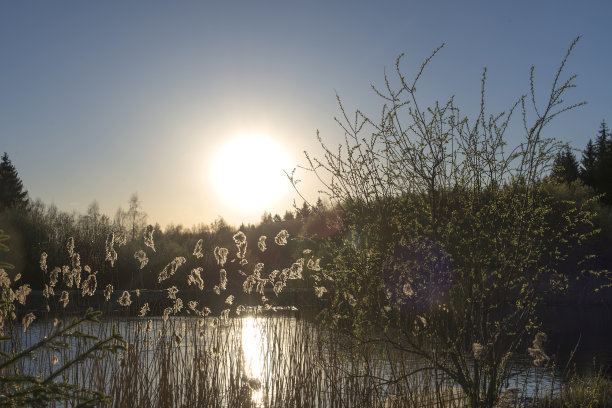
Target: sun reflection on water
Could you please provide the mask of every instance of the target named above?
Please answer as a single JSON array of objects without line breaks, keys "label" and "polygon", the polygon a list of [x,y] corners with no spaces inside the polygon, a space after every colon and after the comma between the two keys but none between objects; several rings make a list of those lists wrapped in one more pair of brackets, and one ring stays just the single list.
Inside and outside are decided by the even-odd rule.
[{"label": "sun reflection on water", "polygon": [[243,368],[246,379],[251,390],[251,401],[257,406],[263,406],[263,391],[262,387],[264,370],[263,358],[267,343],[261,332],[261,319],[250,317],[245,317],[242,321],[242,326],[241,331],[242,339]]}]

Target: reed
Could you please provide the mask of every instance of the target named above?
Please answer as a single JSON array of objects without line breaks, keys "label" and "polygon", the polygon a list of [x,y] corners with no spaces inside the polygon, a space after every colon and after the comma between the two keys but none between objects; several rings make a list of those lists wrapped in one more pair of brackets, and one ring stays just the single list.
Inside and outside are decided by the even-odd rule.
[{"label": "reed", "polygon": [[[120,407],[258,407],[352,407],[459,406],[448,401],[452,383],[433,370],[414,371],[416,362],[405,361],[392,350],[383,350],[373,345],[350,344],[350,339],[324,330],[314,322],[289,315],[271,316],[252,314],[217,323],[215,318],[201,318],[186,316],[171,317],[165,321],[160,317],[152,318],[150,326],[146,319],[108,316],[98,324],[87,324],[82,330],[84,334],[105,338],[113,325],[118,326],[127,346],[117,357],[108,354],[71,367],[61,378],[62,382],[108,395],[110,399],[102,405]],[[76,342],[59,355],[51,350],[41,350],[37,356],[20,367],[22,374],[36,376],[40,372],[43,378],[52,372],[54,356],[61,363],[86,351],[81,343]],[[41,335],[51,329],[51,322],[43,321],[14,337],[24,347],[39,341]],[[445,404],[438,405],[437,400],[445,400]],[[66,400],[69,406],[77,400]]]}]

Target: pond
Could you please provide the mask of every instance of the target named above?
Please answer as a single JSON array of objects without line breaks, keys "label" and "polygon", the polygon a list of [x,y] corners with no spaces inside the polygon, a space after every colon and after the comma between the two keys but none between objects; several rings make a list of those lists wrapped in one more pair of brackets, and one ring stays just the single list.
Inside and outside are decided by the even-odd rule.
[{"label": "pond", "polygon": [[[161,317],[139,318],[124,317],[108,318],[99,325],[87,325],[83,331],[99,336],[108,334],[114,324],[130,345],[119,357],[107,355],[98,360],[90,360],[67,371],[61,380],[100,390],[111,395],[116,406],[129,403],[133,406],[249,406],[253,407],[296,406],[322,407],[367,405],[403,406],[406,396],[430,406],[437,393],[449,393],[455,399],[456,384],[436,370],[426,368],[422,360],[379,346],[357,346],[340,334],[327,330],[285,308],[266,314],[246,314],[228,319],[172,316],[166,320]],[[505,388],[516,389],[526,398],[557,391],[563,380],[561,370],[533,367],[528,356],[517,356],[514,361],[517,371]],[[45,376],[85,349],[85,345],[73,341],[66,352],[44,351],[21,366],[25,372]],[[39,320],[25,332],[16,328],[21,346],[32,344],[53,329],[52,322]],[[398,400],[397,405],[388,402]]]}]

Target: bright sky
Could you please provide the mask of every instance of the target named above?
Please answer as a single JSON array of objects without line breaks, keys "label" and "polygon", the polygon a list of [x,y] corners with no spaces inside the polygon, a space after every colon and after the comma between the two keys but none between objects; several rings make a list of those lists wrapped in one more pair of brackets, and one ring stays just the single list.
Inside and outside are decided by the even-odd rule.
[{"label": "bright sky", "polygon": [[[447,44],[426,73],[419,89],[425,101],[456,95],[458,104],[469,112],[478,106],[482,67],[488,67],[488,96],[492,110],[503,110],[528,89],[529,67],[535,65],[539,88],[548,91],[554,73],[573,37],[583,36],[568,65],[568,73],[578,73],[577,88],[568,95],[572,101],[587,100],[589,104],[558,119],[548,133],[581,148],[595,135],[602,118],[612,122],[612,55],[610,51],[612,2],[542,1],[355,1],[133,2],[117,1],[83,2],[1,2],[0,7],[0,150],[9,154],[31,196],[68,211],[84,211],[95,198],[104,212],[112,216],[120,205],[125,208],[131,193],[137,192],[152,223],[209,223],[220,215],[232,223],[257,222],[264,211],[283,214],[292,204],[293,194],[289,187],[257,188],[259,180],[266,175],[303,162],[303,149],[317,154],[316,129],[332,146],[344,136],[332,118],[338,114],[335,92],[342,96],[348,110],[359,108],[374,115],[380,112],[380,102],[370,89],[370,83],[381,84],[385,67],[392,68],[396,57],[404,51],[406,73],[409,78],[428,54],[443,42]],[[216,174],[214,162],[237,137],[261,159],[248,164],[253,172],[238,169],[229,177]],[[248,188],[227,195],[219,184],[235,189],[230,177],[239,178]],[[316,187],[304,184],[306,196],[316,197]],[[267,173],[258,173],[261,163]],[[250,198],[258,193],[271,196]]]}]

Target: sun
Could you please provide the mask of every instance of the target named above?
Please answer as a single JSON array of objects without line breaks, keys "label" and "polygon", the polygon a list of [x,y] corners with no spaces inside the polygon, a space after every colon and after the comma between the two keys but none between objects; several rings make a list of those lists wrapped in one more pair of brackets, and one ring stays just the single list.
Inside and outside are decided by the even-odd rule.
[{"label": "sun", "polygon": [[225,142],[214,155],[209,174],[216,193],[228,204],[238,209],[263,209],[277,200],[290,189],[290,184],[283,170],[290,168],[289,156],[279,143],[266,135],[251,134],[237,136]]}]

